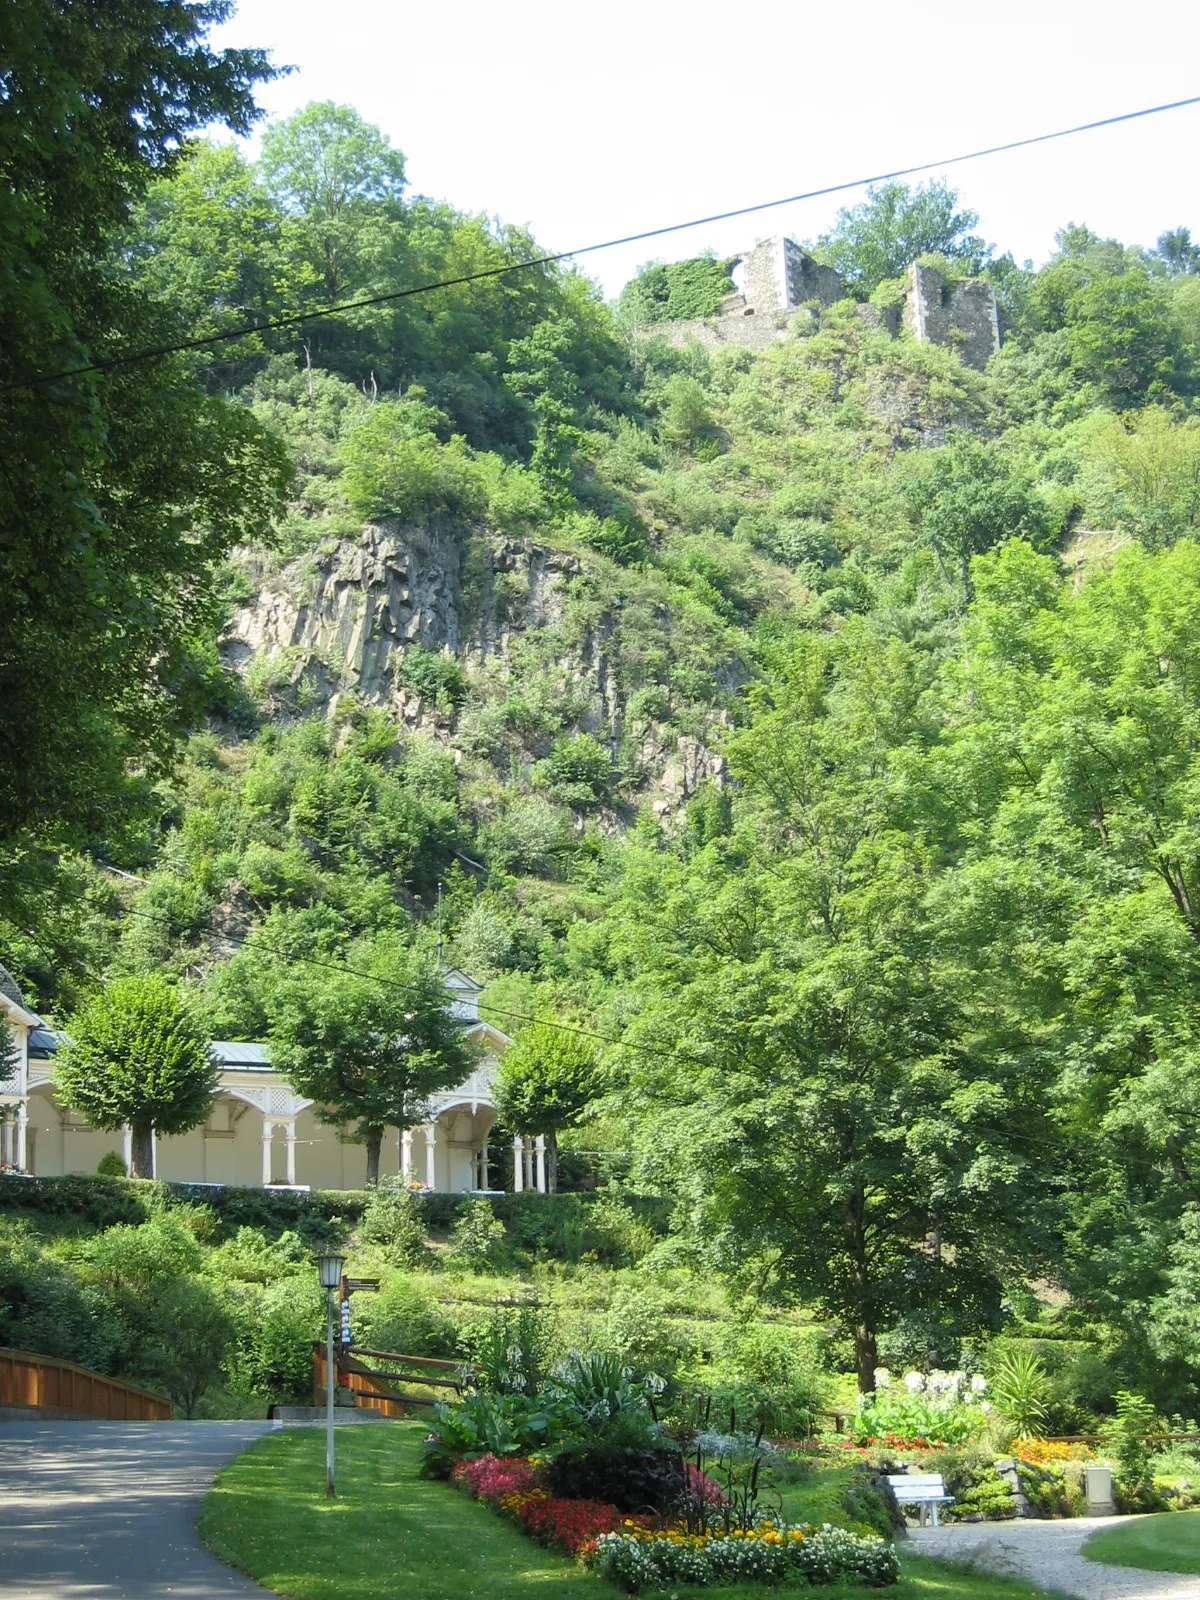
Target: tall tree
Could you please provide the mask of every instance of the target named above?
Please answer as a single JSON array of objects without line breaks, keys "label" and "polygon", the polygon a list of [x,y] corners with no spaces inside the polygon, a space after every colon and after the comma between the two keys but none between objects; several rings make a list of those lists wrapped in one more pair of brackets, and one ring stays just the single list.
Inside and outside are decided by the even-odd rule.
[{"label": "tall tree", "polygon": [[969,231],[978,224],[978,215],[972,209],[956,210],[959,194],[942,180],[935,179],[915,187],[896,181],[868,188],[866,201],[854,207],[841,209],[833,229],[818,241],[823,257],[842,274],[850,290],[864,297],[885,280],[901,275],[912,261],[924,254],[939,254],[964,265],[969,271],[980,272],[991,256],[991,247]]},{"label": "tall tree", "polygon": [[367,1183],[378,1182],[381,1141],[386,1128],[406,1129],[426,1121],[429,1095],[463,1081],[473,1059],[459,1023],[449,1014],[447,991],[437,966],[392,934],[357,941],[345,950],[344,970],[315,967],[291,974],[275,986],[267,1001],[272,1062],[301,1094],[313,1098],[326,1122],[350,1125],[355,1138],[367,1146]]},{"label": "tall tree", "polygon": [[700,1240],[709,1240],[714,1261],[781,1296],[821,1306],[853,1335],[860,1387],[873,1388],[880,1333],[915,1315],[957,1333],[996,1325],[1000,1302],[999,1260],[1035,1259],[1052,1245],[1052,1217],[1039,1167],[1045,1069],[979,1013],[968,977],[941,942],[934,890],[939,856],[911,809],[922,788],[921,658],[907,647],[882,641],[866,623],[848,626],[839,642],[803,638],[759,697],[751,725],[730,741],[731,767],[744,786],[735,802],[735,828],[681,862],[655,855],[629,882],[619,924],[618,957],[637,976],[623,1006],[638,1015],[625,1037],[637,1050],[631,1082],[641,1166],[680,1192]]},{"label": "tall tree", "polygon": [[93,0],[88,4],[17,0],[6,8],[0,123],[0,425],[5,441],[0,508],[0,843],[46,825],[102,831],[123,808],[124,759],[157,751],[188,713],[192,637],[209,622],[212,565],[235,543],[262,534],[280,498],[285,475],[283,457],[246,413],[204,396],[176,358],[79,376],[53,374],[168,342],[184,330],[133,282],[119,250],[132,205],[155,176],[173,168],[188,131],[218,121],[246,133],[257,115],[251,90],[272,73],[261,51],[213,51],[204,41],[209,28],[230,14],[229,0]]},{"label": "tall tree", "polygon": [[493,1088],[500,1122],[517,1134],[544,1134],[547,1139],[549,1189],[553,1191],[557,1185],[558,1135],[561,1130],[575,1125],[595,1098],[599,1088],[597,1062],[592,1044],[578,1033],[547,1019],[526,1025],[501,1060]]},{"label": "tall tree", "polygon": [[116,979],[70,1021],[69,1040],[56,1065],[55,1090],[60,1102],[84,1115],[94,1127],[109,1130],[131,1127],[131,1177],[153,1177],[153,1134],[180,1134],[200,1124],[211,1110],[220,1072],[193,1012],[161,978],[150,976]]}]

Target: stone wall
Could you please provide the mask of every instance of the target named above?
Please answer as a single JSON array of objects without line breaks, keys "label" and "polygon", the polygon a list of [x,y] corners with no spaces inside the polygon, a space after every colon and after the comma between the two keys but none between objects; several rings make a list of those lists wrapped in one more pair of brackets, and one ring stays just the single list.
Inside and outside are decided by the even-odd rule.
[{"label": "stone wall", "polygon": [[916,339],[956,348],[964,365],[982,370],[1000,345],[996,300],[993,286],[984,279],[951,280],[935,268],[915,262],[909,267],[904,304],[901,316],[903,324]]},{"label": "stone wall", "polygon": [[[778,237],[763,242],[743,257],[734,272],[742,287],[725,299],[714,316],[647,325],[643,337],[662,338],[680,349],[693,342],[711,351],[735,347],[761,351],[792,333],[806,332],[804,308],[815,303],[826,309],[847,297],[843,280],[834,269],[819,264],[791,239]],[[951,280],[934,268],[915,263],[909,269],[904,300],[901,308],[860,305],[857,309],[866,326],[896,336],[902,324],[915,339],[955,348],[964,364],[982,370],[1001,345],[994,288],[983,279]]]},{"label": "stone wall", "polygon": [[791,239],[779,237],[764,241],[740,260],[742,289],[726,297],[713,318],[687,319],[652,325],[645,330],[648,337],[661,337],[679,348],[693,341],[713,350],[731,346],[759,351],[787,335],[800,308],[815,302],[826,308],[846,297],[843,280],[837,272],[816,262]]}]

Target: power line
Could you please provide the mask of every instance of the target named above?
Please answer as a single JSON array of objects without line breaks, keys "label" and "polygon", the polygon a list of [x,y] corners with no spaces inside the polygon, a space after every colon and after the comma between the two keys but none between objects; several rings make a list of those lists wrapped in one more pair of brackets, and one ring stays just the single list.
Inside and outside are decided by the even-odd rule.
[{"label": "power line", "polygon": [[655,228],[573,249],[544,255],[446,279],[247,324],[234,329],[109,358],[80,366],[58,369],[0,387],[0,393],[113,370],[172,355],[197,350],[267,332],[283,330],[330,317],[558,263],[597,252],[641,242],[806,201],[1005,153],[1200,104],[1198,95],[983,148],[849,180],[808,191]]}]

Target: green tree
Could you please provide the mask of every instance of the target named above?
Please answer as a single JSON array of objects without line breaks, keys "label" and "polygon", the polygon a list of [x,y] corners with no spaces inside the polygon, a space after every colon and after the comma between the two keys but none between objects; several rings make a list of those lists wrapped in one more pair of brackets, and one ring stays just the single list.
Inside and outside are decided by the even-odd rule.
[{"label": "green tree", "polygon": [[146,1345],[141,1358],[186,1418],[191,1418],[201,1397],[220,1375],[236,1330],[233,1318],[219,1290],[199,1277],[185,1277],[168,1279],[156,1292]]},{"label": "green tree", "polygon": [[[281,277],[282,259],[292,229],[281,205],[257,179],[253,167],[234,146],[200,142],[190,145],[177,169],[155,181],[134,214],[131,226],[131,247],[140,282],[152,296],[173,306],[193,337],[261,321],[291,309]],[[262,360],[263,339],[252,338],[214,347],[202,356],[208,378],[226,389],[238,388]]]},{"label": "green tree", "polygon": [[[194,637],[211,622],[211,568],[232,545],[262,536],[281,497],[286,474],[282,456],[248,414],[202,393],[178,358],[44,382],[46,375],[168,342],[181,330],[167,309],[134,284],[119,257],[132,206],[156,176],[172,169],[189,131],[219,121],[244,134],[256,119],[252,87],[272,74],[261,51],[212,51],[205,34],[232,10],[226,0],[191,5],[183,0],[102,0],[86,8],[18,0],[5,12],[5,90],[0,103],[0,414],[9,469],[0,480],[0,693],[6,709],[0,737],[0,840],[9,847],[23,829],[101,833],[129,810],[126,759],[156,753],[195,710]],[[53,763],[29,759],[33,750],[55,751]]]},{"label": "green tree", "polygon": [[584,436],[578,425],[577,413],[578,383],[567,359],[572,341],[569,328],[560,322],[542,322],[525,338],[511,342],[505,382],[512,392],[527,402],[535,424],[531,466],[551,504],[565,510],[571,503],[572,464]]},{"label": "green tree", "polygon": [[131,1126],[131,1177],[153,1177],[153,1133],[168,1135],[186,1132],[208,1117],[220,1075],[203,1030],[176,991],[155,975],[115,979],[69,1022],[69,1040],[56,1063],[55,1088],[61,1102],[104,1131]]},{"label": "green tree", "polygon": [[314,284],[328,300],[341,299],[364,281],[366,258],[386,222],[400,217],[405,183],[405,161],[378,128],[366,122],[353,107],[315,101],[269,129],[263,140],[260,167],[267,189],[291,213],[304,219],[305,227],[297,239],[308,260]]},{"label": "green tree", "polygon": [[1027,478],[998,449],[969,434],[958,433],[945,448],[929,452],[907,484],[906,493],[919,518],[921,532],[941,561],[955,569],[966,600],[971,600],[971,560],[1009,537],[1022,537],[1037,547],[1045,543],[1054,528],[1048,507]]},{"label": "green tree", "polygon": [[557,1187],[558,1134],[562,1129],[575,1126],[599,1092],[598,1067],[590,1041],[547,1018],[524,1026],[511,1047],[503,1055],[493,1085],[499,1120],[504,1127],[521,1134],[545,1134],[547,1142],[547,1181],[551,1192]]},{"label": "green tree", "polygon": [[914,188],[898,181],[868,188],[866,201],[854,207],[841,209],[833,229],[817,241],[823,258],[841,273],[849,289],[864,298],[885,279],[899,277],[922,254],[938,254],[962,265],[968,272],[980,272],[991,256],[991,247],[970,232],[978,223],[978,215],[968,208],[957,212],[958,192],[937,178]]},{"label": "green tree", "polygon": [[854,1336],[859,1386],[873,1388],[880,1332],[918,1310],[961,1332],[997,1325],[1000,1307],[999,1260],[1035,1259],[1052,1249],[1055,1210],[1038,1152],[1055,1148],[1043,1100],[1050,1066],[1021,1049],[1019,1030],[988,1010],[953,948],[944,947],[936,898],[938,853],[910,809],[923,788],[920,655],[863,624],[848,624],[839,642],[808,637],[775,659],[749,726],[729,741],[731,769],[740,782],[733,832],[678,861],[657,853],[626,877],[613,958],[634,977],[619,1009],[637,1017],[625,1034],[640,1171],[675,1192],[714,1264],[781,1298],[820,1305]]},{"label": "green tree", "polygon": [[393,934],[358,941],[345,949],[345,971],[316,969],[286,976],[275,986],[267,1001],[272,1062],[300,1094],[313,1098],[326,1122],[351,1125],[354,1137],[367,1146],[367,1183],[378,1182],[381,1141],[385,1128],[408,1129],[426,1120],[428,1096],[462,1082],[471,1068],[471,1053],[463,1039],[461,1025],[448,1013],[446,989],[437,967]]}]

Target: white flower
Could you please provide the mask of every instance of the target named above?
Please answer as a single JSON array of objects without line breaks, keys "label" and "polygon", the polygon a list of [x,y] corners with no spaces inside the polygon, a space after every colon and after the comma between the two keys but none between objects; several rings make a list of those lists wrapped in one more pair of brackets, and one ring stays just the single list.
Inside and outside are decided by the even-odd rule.
[{"label": "white flower", "polygon": [[984,1401],[980,1404],[980,1409],[986,1414],[990,1414],[993,1408],[990,1402]]},{"label": "white flower", "polygon": [[925,1389],[925,1378],[920,1372],[910,1371],[904,1375],[904,1383],[910,1394],[917,1394]]},{"label": "white flower", "polygon": [[987,1391],[988,1385],[986,1378],[981,1374],[976,1373],[971,1379],[971,1389],[974,1394],[982,1394]]},{"label": "white flower", "polygon": [[888,1388],[891,1383],[891,1372],[885,1367],[880,1367],[875,1369],[874,1374],[875,1383],[877,1389],[881,1389]]}]

